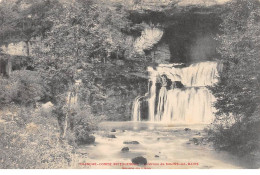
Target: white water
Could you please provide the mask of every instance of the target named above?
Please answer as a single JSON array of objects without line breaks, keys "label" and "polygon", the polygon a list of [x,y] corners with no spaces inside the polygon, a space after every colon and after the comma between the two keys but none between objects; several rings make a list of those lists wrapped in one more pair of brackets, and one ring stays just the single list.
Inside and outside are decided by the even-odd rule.
[{"label": "white water", "polygon": [[[192,64],[188,67],[180,68],[176,68],[171,64],[165,65],[160,65],[155,69],[149,67],[148,70],[150,77],[151,87],[149,90],[148,102],[149,114],[149,121],[154,122],[163,122],[167,123],[171,122],[178,123],[190,124],[199,123],[210,123],[214,118],[214,109],[212,105],[215,99],[211,92],[205,87],[214,85],[218,80],[218,76],[217,63],[208,61],[209,62],[204,62]],[[184,88],[175,88],[168,90],[164,87],[161,87],[157,98],[156,93],[156,83],[160,82],[162,75],[166,75],[172,82],[176,81],[180,81],[184,86]],[[140,105],[138,106],[140,102],[135,101],[134,106],[133,121],[142,121],[142,116],[136,111],[140,110]],[[158,102],[156,105],[156,98]]]},{"label": "white water", "polygon": [[140,107],[141,106],[140,101],[141,96],[139,96],[135,99],[133,109],[133,120],[136,121],[140,121],[141,120]]},{"label": "white water", "polygon": [[172,81],[181,81],[184,86],[187,87],[211,86],[216,83],[217,83],[218,79],[218,75],[217,64],[218,63],[214,62],[206,61],[208,62],[204,62],[192,64],[188,67],[180,68],[170,67],[164,64],[158,66],[155,70],[151,68],[147,70],[152,72],[151,76],[158,75],[160,76],[164,74]]},{"label": "white water", "polygon": [[[208,89],[204,88],[189,88],[185,90],[176,89],[172,90],[169,90],[166,95],[167,99],[160,104],[160,100],[159,103],[160,105],[164,105],[165,109],[162,113],[161,117],[159,121],[168,122],[172,122],[195,123],[210,123],[213,119],[214,117],[213,112],[212,103],[214,100],[214,96],[210,93]],[[158,98],[161,99],[161,97]]]}]

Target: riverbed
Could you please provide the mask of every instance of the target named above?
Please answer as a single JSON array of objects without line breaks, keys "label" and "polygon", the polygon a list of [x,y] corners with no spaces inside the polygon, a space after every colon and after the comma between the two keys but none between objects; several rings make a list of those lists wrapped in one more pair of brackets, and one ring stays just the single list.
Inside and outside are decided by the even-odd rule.
[{"label": "riverbed", "polygon": [[[85,155],[77,161],[76,168],[109,169],[234,169],[248,167],[239,158],[223,151],[216,151],[213,147],[205,138],[206,133],[203,129],[208,125],[185,125],[152,123],[140,122],[104,122],[99,124],[99,130],[94,133],[96,139],[95,144],[84,146],[82,146],[76,150],[76,154]],[[147,159],[147,165],[133,165],[131,159],[141,156]],[[129,147],[129,151],[122,151],[120,150],[125,147]],[[139,144],[127,144],[123,142],[130,142],[133,141]]]}]

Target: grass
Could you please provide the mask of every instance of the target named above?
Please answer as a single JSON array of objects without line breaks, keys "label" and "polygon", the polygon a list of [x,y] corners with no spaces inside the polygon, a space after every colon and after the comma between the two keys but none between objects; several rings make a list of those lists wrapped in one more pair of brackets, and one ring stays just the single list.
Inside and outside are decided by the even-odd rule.
[{"label": "grass", "polygon": [[70,145],[65,142],[61,143],[59,139],[59,129],[57,120],[50,113],[39,110],[38,111],[31,108],[24,108],[17,111],[17,115],[11,116],[10,112],[7,116],[7,112],[2,113],[0,118],[1,122],[0,145],[1,154],[0,155],[0,169],[44,169],[71,168],[76,167],[79,160],[79,155],[73,154],[74,147]]}]

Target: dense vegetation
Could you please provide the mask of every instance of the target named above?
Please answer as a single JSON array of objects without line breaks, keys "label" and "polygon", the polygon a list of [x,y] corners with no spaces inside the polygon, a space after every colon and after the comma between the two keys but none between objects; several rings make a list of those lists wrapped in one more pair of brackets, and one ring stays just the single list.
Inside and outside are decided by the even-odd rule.
[{"label": "dense vegetation", "polygon": [[[96,139],[90,134],[97,126],[97,122],[104,119],[117,120],[129,120],[129,116],[116,116],[111,109],[124,113],[127,108],[131,109],[130,103],[137,94],[132,92],[146,86],[146,82],[135,76],[130,75],[129,72],[143,72],[145,68],[146,58],[135,53],[130,46],[134,40],[128,37],[132,23],[127,19],[127,12],[121,4],[108,1],[81,0],[77,1],[61,1],[55,0],[37,1],[17,0],[9,1],[2,0],[0,7],[1,18],[0,23],[0,44],[23,41],[27,43],[27,56],[34,58],[31,63],[12,73],[9,78],[1,77],[0,88],[1,120],[4,132],[0,134],[0,148],[7,154],[1,154],[0,160],[6,162],[1,164],[1,168],[30,168],[52,166],[58,168],[70,163],[73,156],[71,152],[72,148],[84,144],[93,143]],[[46,109],[40,105],[49,101],[55,106]],[[31,160],[38,160],[32,163],[29,159],[26,164],[19,161],[27,159],[28,155],[31,155]],[[123,97],[120,104],[117,96]],[[13,144],[7,144],[8,140],[13,140]],[[105,117],[109,113],[113,118]],[[35,148],[35,152],[26,148]],[[9,157],[11,161],[4,161]],[[74,105],[77,98],[78,104]]]},{"label": "dense vegetation", "polygon": [[[31,70],[15,70],[9,78],[0,77],[0,114],[5,123],[1,126],[4,132],[0,133],[0,149],[6,154],[1,154],[0,161],[9,160],[1,164],[0,168],[58,168],[68,165],[77,158],[73,153],[73,149],[82,144],[93,142],[95,138],[91,134],[100,120],[129,120],[131,116],[117,115],[131,109],[131,102],[139,94],[146,92],[147,81],[130,73],[143,73],[148,65],[153,63],[148,56],[138,54],[133,49],[134,36],[139,36],[145,24],[139,21],[136,25],[131,19],[130,5],[107,0],[59,0],[1,0],[0,5],[0,45],[22,41],[27,42],[27,56],[33,58],[28,66]],[[222,18],[221,33],[217,38],[220,44],[218,50],[223,66],[219,84],[211,88],[217,99],[215,106],[218,111],[214,125],[209,131],[211,140],[218,149],[226,150],[242,155],[255,154],[259,150],[260,108],[259,90],[260,70],[259,62],[260,54],[260,3],[256,0],[235,0],[227,5]],[[37,106],[50,101],[54,106],[51,111]],[[166,14],[172,12],[173,6],[161,12]],[[75,106],[72,100],[77,97],[80,104]],[[32,51],[28,50],[30,42],[34,42]]]},{"label": "dense vegetation", "polygon": [[228,4],[226,12],[223,14],[221,27],[222,33],[217,38],[220,43],[218,51],[221,56],[219,59],[222,61],[224,67],[220,79],[220,83],[212,89],[213,93],[217,97],[217,101],[215,105],[217,109],[217,116],[214,127],[211,131],[211,135],[216,147],[223,150],[227,150],[240,155],[256,154],[259,150],[260,140],[259,136],[260,128],[260,95],[260,85],[259,87],[260,76],[260,5],[259,1],[251,0],[235,0]]}]

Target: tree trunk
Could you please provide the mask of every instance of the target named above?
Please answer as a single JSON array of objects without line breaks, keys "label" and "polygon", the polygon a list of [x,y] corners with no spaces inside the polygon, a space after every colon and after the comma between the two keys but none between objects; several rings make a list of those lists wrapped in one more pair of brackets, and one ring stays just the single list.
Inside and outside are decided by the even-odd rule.
[{"label": "tree trunk", "polygon": [[30,47],[29,49],[30,45],[29,47],[29,41],[25,41],[26,45],[26,52],[27,56],[30,56]]},{"label": "tree trunk", "polygon": [[63,137],[64,139],[67,133],[68,127],[70,126],[69,122],[71,117],[71,104],[72,92],[70,92],[69,96],[68,109],[65,119],[65,125],[64,130]]},{"label": "tree trunk", "polygon": [[7,77],[9,77],[11,73],[12,69],[11,57],[8,57],[7,62],[6,69],[6,73]]}]

